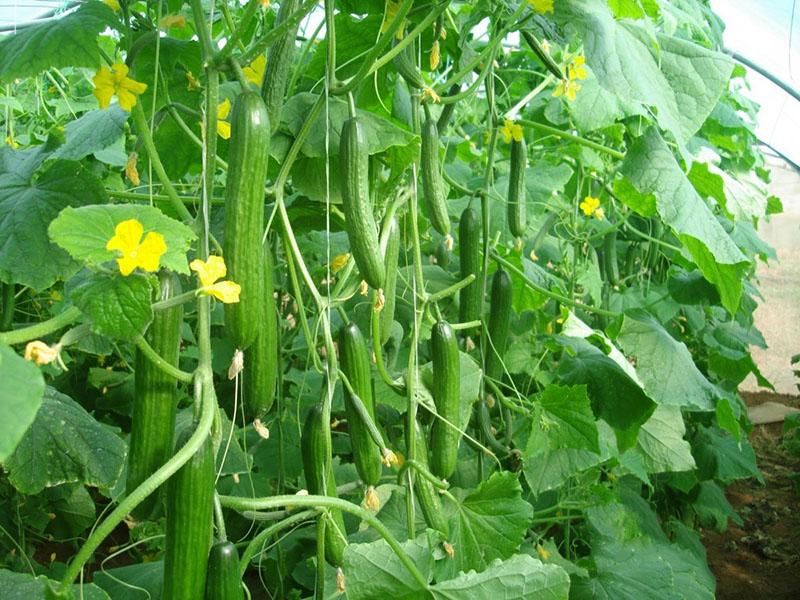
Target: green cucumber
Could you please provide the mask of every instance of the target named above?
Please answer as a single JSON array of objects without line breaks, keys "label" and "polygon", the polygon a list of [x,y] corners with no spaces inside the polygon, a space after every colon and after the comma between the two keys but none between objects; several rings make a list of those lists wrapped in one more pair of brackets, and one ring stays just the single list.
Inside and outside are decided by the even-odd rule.
[{"label": "green cucumber", "polygon": [[468,207],[462,213],[459,225],[459,246],[460,274],[462,279],[474,274],[477,279],[460,290],[459,297],[460,302],[459,319],[462,323],[480,319],[482,310],[482,296],[481,281],[482,263],[481,240],[481,223],[477,212],[473,209]]},{"label": "green cucumber", "polygon": [[424,198],[428,217],[434,229],[443,235],[448,235],[450,230],[450,223],[446,200],[447,196],[441,171],[439,152],[439,136],[436,121],[431,117],[427,117],[422,126],[421,137],[421,157],[420,168],[422,176]]},{"label": "green cucumber", "polygon": [[[445,131],[448,126],[456,107],[457,102],[448,102],[450,103],[444,104],[437,122],[437,130],[441,132]],[[460,84],[457,83],[452,85],[448,92],[448,96],[453,96],[456,94],[460,93],[461,89]]]},{"label": "green cucumber", "polygon": [[502,379],[503,373],[503,358],[509,334],[513,289],[510,277],[504,270],[500,269],[492,277],[491,296],[491,310],[488,327],[488,342],[486,351],[485,370],[486,377],[496,380]]},{"label": "green cucumber", "polygon": [[447,269],[450,263],[451,258],[451,254],[444,239],[436,246],[435,252],[436,264],[443,269]]},{"label": "green cucumber", "polygon": [[[330,424],[325,417],[321,405],[315,405],[310,409],[305,421],[301,437],[301,450],[303,465],[308,491],[315,495],[326,495],[330,497],[337,497],[336,486],[332,470],[331,455]],[[345,538],[346,532],[341,511],[337,509],[331,509],[329,513],[331,518],[328,522],[325,531],[325,553],[326,559],[332,566],[337,567],[342,564],[343,553],[347,543]]]},{"label": "green cucumber", "polygon": [[[462,434],[456,428],[461,427],[460,394],[460,359],[456,335],[450,325],[444,321],[439,321],[432,327],[431,340],[432,374],[433,386],[432,393],[437,412],[442,419],[436,418],[431,427],[431,447],[432,451],[431,464],[432,473],[444,479],[450,477],[454,471],[457,463],[459,445]],[[445,423],[443,418],[451,424]]]},{"label": "green cucumber", "polygon": [[603,252],[604,268],[608,283],[616,286],[619,282],[619,269],[617,255],[617,239],[616,230],[607,233],[604,239]]},{"label": "green cucumber", "polygon": [[279,355],[277,328],[277,310],[274,297],[272,253],[268,241],[263,245],[263,267],[264,293],[261,308],[261,327],[254,342],[244,353],[243,388],[245,402],[251,415],[255,418],[260,418],[270,410],[274,401]]},{"label": "green cucumber", "polygon": [[[293,59],[299,22],[295,26],[290,28],[270,46],[261,92],[273,130],[279,126],[286,88],[293,69]],[[275,27],[280,25],[294,14],[300,4],[300,0],[282,0],[275,22]]]},{"label": "green cucumber", "polygon": [[376,223],[373,215],[369,192],[369,164],[368,145],[363,125],[357,117],[352,117],[344,122],[341,133],[340,144],[340,162],[343,208],[346,220],[346,229],[352,253],[361,274],[370,286],[376,289],[384,287],[385,270],[380,249]]},{"label": "green cucumber", "polygon": [[523,237],[526,227],[526,204],[525,173],[527,166],[527,153],[525,139],[513,140],[511,144],[510,168],[507,198],[507,214],[509,230],[516,237]]},{"label": "green cucumber", "polygon": [[425,83],[416,64],[416,44],[413,42],[408,45],[393,59],[393,63],[397,71],[410,87],[417,89],[424,89]]},{"label": "green cucumber", "polygon": [[398,262],[400,250],[400,231],[397,221],[393,218],[389,226],[389,233],[384,260],[385,267],[384,298],[385,302],[380,314],[380,344],[384,346],[390,337],[395,314],[397,273],[399,269]]},{"label": "green cucumber", "polygon": [[[341,367],[354,391],[361,400],[373,422],[376,422],[371,373],[370,357],[365,339],[357,325],[351,322],[342,327],[339,336],[339,352]],[[365,484],[374,486],[378,484],[382,471],[380,450],[373,440],[359,413],[353,404],[352,396],[345,388],[344,393],[344,401],[350,439],[356,467],[360,477]]]},{"label": "green cucumber", "polygon": [[[442,510],[441,500],[438,491],[431,481],[421,476],[416,476],[414,480],[414,491],[425,521],[429,528],[438,530],[447,536],[449,532],[449,526]],[[425,438],[425,432],[418,421],[415,427],[415,460],[424,466],[428,467],[428,450]]]},{"label": "green cucumber", "polygon": [[[166,502],[167,508],[165,536],[164,573],[162,599],[167,600],[196,600],[203,597],[205,590],[208,552],[212,541],[212,514],[215,474],[215,464],[211,438],[209,435],[197,451],[167,482]],[[179,438],[177,446],[181,447],[191,436],[194,428],[187,428]]]},{"label": "green cucumber", "polygon": [[[178,398],[176,380],[154,365],[141,351],[137,350],[135,360],[134,394],[126,486],[126,492],[129,494],[166,462],[173,455],[174,433]],[[178,366],[183,318],[183,304],[162,310],[155,311],[153,320],[146,333],[146,339],[159,356],[174,367]],[[160,300],[166,300],[182,293],[177,275],[164,272],[159,276],[160,290]],[[134,518],[145,519],[151,517],[161,495],[154,492],[133,511]]]},{"label": "green cucumber", "polygon": [[239,556],[235,545],[229,541],[221,541],[212,546],[208,556],[206,589],[205,600],[243,600],[243,593],[239,568]]},{"label": "green cucumber", "polygon": [[241,286],[240,302],[225,304],[225,325],[236,346],[243,350],[252,345],[259,330],[258,316],[264,293],[263,289],[262,238],[264,227],[264,188],[267,172],[267,160],[271,133],[267,109],[258,93],[246,92],[236,97],[231,117],[231,132],[225,202],[224,257],[228,272],[226,277]]}]

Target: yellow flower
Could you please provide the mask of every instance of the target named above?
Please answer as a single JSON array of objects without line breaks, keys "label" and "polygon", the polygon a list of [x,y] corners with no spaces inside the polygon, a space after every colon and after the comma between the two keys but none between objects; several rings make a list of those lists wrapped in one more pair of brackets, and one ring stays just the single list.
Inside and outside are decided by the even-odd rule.
[{"label": "yellow flower", "polygon": [[191,91],[200,90],[201,86],[200,82],[195,78],[191,71],[187,71],[185,75],[187,82],[187,90]]},{"label": "yellow flower", "polygon": [[594,212],[594,217],[599,220],[603,221],[605,216],[604,213],[604,209],[602,208],[597,208]]},{"label": "yellow flower", "polygon": [[435,103],[439,103],[442,99],[440,97],[432,87],[425,86],[423,90],[421,98],[423,101],[429,98]]},{"label": "yellow flower", "polygon": [[140,178],[137,167],[138,153],[132,152],[129,156],[125,168],[125,172],[126,176],[131,183],[135,186],[139,186],[140,182]]},{"label": "yellow flower", "polygon": [[331,269],[334,274],[336,273],[346,266],[350,258],[350,253],[344,253],[334,257],[331,262]]},{"label": "yellow flower", "polygon": [[229,99],[227,99],[217,106],[217,132],[219,136],[226,140],[230,138],[231,134],[231,127],[230,123],[224,120],[230,112],[231,107],[231,103]]},{"label": "yellow flower", "polygon": [[7,135],[5,139],[5,143],[13,149],[18,149],[20,145],[19,144],[19,143],[15,141],[11,135]]},{"label": "yellow flower", "polygon": [[371,511],[376,512],[381,508],[380,499],[374,487],[370,485],[365,491],[363,504],[367,509]]},{"label": "yellow flower", "polygon": [[577,55],[571,61],[567,68],[568,79],[573,80],[577,79],[582,80],[586,78],[587,74],[585,66],[585,57],[582,55]]},{"label": "yellow flower", "polygon": [[163,30],[174,28],[183,28],[186,24],[186,19],[184,15],[176,14],[168,15],[161,18],[159,22],[159,27]]},{"label": "yellow flower", "polygon": [[528,2],[532,7],[534,11],[541,14],[554,12],[554,0],[528,0]]},{"label": "yellow flower", "polygon": [[579,204],[579,208],[583,211],[584,215],[588,217],[592,215],[598,209],[600,205],[600,200],[597,198],[588,196]]},{"label": "yellow flower", "polygon": [[122,256],[116,259],[122,276],[128,276],[138,267],[149,272],[154,272],[159,269],[161,256],[166,252],[167,247],[163,235],[156,232],[149,231],[142,242],[142,237],[144,230],[142,225],[137,219],[129,219],[116,225],[115,234],[106,245],[106,250],[122,252]]},{"label": "yellow flower", "polygon": [[515,123],[509,119],[506,119],[503,126],[501,127],[500,131],[503,137],[505,143],[510,143],[513,138],[516,141],[521,141],[523,138],[523,128],[519,124]]},{"label": "yellow flower", "polygon": [[[381,28],[381,33],[384,33],[390,26],[398,12],[400,7],[400,2],[396,2],[392,0],[387,0],[384,19]],[[405,24],[405,20],[400,25],[395,35],[396,39],[400,40],[404,38]]]},{"label": "yellow flower", "polygon": [[540,45],[544,52],[548,54],[550,53],[551,47],[550,43],[545,39],[541,39]]},{"label": "yellow flower", "polygon": [[25,360],[32,361],[38,366],[41,366],[59,360],[61,345],[57,344],[50,346],[39,340],[35,340],[28,343],[25,349],[24,356]]},{"label": "yellow flower", "polygon": [[260,86],[262,83],[266,66],[266,56],[263,54],[254,59],[248,66],[244,66],[242,70],[247,80],[255,85]]},{"label": "yellow flower", "polygon": [[102,0],[105,4],[115,11],[115,12],[120,10],[120,5],[118,0]]},{"label": "yellow flower", "polygon": [[550,552],[544,548],[541,544],[538,544],[536,548],[538,554],[540,558],[543,562],[548,560],[550,556]]},{"label": "yellow flower", "polygon": [[215,297],[224,303],[234,303],[239,302],[239,297],[241,289],[239,285],[230,280],[221,281],[217,281],[226,275],[227,269],[223,258],[219,256],[210,256],[207,261],[196,259],[189,264],[190,268],[198,274],[201,286],[197,291],[198,295],[207,295]]},{"label": "yellow flower", "polygon": [[581,88],[580,84],[573,80],[568,79],[564,79],[558,83],[553,93],[554,97],[566,96],[569,101],[573,101],[576,99],[577,93]]},{"label": "yellow flower", "polygon": [[110,104],[111,98],[116,94],[120,107],[129,112],[137,102],[137,96],[146,91],[147,85],[127,77],[129,69],[127,65],[120,63],[114,63],[110,69],[102,65],[93,78],[95,88],[93,93],[98,100],[101,109],[107,108]]},{"label": "yellow flower", "polygon": [[432,45],[430,57],[430,70],[436,70],[440,62],[440,48],[438,40],[435,40]]},{"label": "yellow flower", "polygon": [[455,557],[455,550],[454,546],[447,541],[443,541],[443,548],[448,556],[449,558],[454,559]]}]

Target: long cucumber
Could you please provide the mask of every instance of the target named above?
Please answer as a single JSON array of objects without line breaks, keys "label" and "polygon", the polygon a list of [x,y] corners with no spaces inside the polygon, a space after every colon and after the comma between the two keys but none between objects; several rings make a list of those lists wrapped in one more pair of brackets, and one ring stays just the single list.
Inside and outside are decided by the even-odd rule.
[{"label": "long cucumber", "polygon": [[503,376],[503,358],[509,334],[513,293],[512,283],[508,274],[500,268],[492,277],[491,298],[491,312],[488,327],[488,343],[486,351],[485,368],[485,376],[491,379],[498,380]]},{"label": "long cucumber", "polygon": [[436,120],[429,116],[422,125],[421,138],[421,153],[420,168],[422,176],[424,197],[427,215],[436,231],[443,235],[448,235],[450,231],[450,222],[447,209],[446,194],[441,168],[439,153],[439,137]]},{"label": "long cucumber", "polygon": [[462,279],[475,274],[475,281],[461,289],[459,297],[460,302],[459,321],[464,322],[479,320],[481,315],[482,301],[481,274],[482,270],[481,253],[481,223],[477,212],[473,209],[468,207],[462,213],[459,225],[459,248],[460,274]]},{"label": "long cucumber", "polygon": [[432,372],[433,378],[433,398],[439,418],[435,419],[431,427],[431,472],[444,479],[450,477],[456,468],[459,446],[462,434],[457,428],[461,427],[460,392],[460,358],[456,336],[450,325],[444,321],[439,321],[432,327],[431,340]]}]

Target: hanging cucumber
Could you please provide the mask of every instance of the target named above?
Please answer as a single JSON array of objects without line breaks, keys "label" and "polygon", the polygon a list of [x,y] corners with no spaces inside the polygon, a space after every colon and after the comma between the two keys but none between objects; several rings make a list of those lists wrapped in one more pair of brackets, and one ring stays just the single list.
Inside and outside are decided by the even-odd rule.
[{"label": "hanging cucumber", "polygon": [[527,153],[525,139],[518,140],[512,140],[511,150],[507,200],[507,212],[509,231],[516,237],[521,237],[525,234],[526,222],[526,202],[525,173],[527,166]]},{"label": "hanging cucumber", "polygon": [[413,42],[408,45],[393,59],[393,63],[397,71],[410,87],[420,90],[425,87],[425,83],[416,64],[416,46]]},{"label": "hanging cucumber", "polygon": [[397,276],[399,268],[398,264],[400,248],[400,233],[397,221],[393,219],[391,220],[384,261],[385,267],[384,297],[385,301],[380,317],[380,344],[384,346],[391,336],[391,331],[394,320],[396,301],[396,290]]},{"label": "hanging cucumber", "polygon": [[604,268],[607,278],[608,283],[616,286],[619,282],[619,269],[617,255],[617,239],[616,230],[610,232],[604,237],[603,252]]},{"label": "hanging cucumber", "polygon": [[420,168],[422,176],[423,190],[426,205],[427,215],[434,229],[443,235],[448,235],[450,230],[450,223],[447,209],[446,196],[439,155],[439,137],[436,122],[432,117],[428,116],[422,125],[421,138],[421,157]]},{"label": "hanging cucumber", "polygon": [[224,256],[229,278],[241,286],[240,302],[225,304],[225,325],[235,344],[243,350],[252,344],[260,327],[257,317],[263,300],[263,269],[261,248],[264,223],[264,184],[266,179],[270,137],[270,125],[267,110],[259,94],[247,91],[237,97],[232,111],[225,207]]},{"label": "hanging cucumber", "polygon": [[[270,46],[267,63],[262,84],[261,95],[266,106],[272,128],[276,130],[279,125],[287,85],[293,70],[293,57],[299,23],[295,26],[290,28]],[[300,5],[300,0],[283,0],[280,4],[274,27],[278,27],[288,18],[293,15]]]},{"label": "hanging cucumber", "polygon": [[221,541],[212,546],[208,556],[206,589],[205,600],[243,600],[243,595],[239,565],[239,556],[235,545],[229,541]]},{"label": "hanging cucumber", "polygon": [[261,327],[254,342],[244,353],[244,367],[243,376],[244,398],[250,413],[254,418],[260,418],[271,409],[274,401],[278,364],[277,311],[274,297],[272,253],[268,241],[263,246],[263,267],[264,293],[261,307]]},{"label": "hanging cucumber", "polygon": [[[365,338],[356,324],[351,322],[342,327],[339,337],[339,353],[342,370],[372,419],[376,423],[370,364],[370,359]],[[354,460],[359,475],[366,485],[374,486],[378,484],[382,471],[380,450],[373,440],[365,424],[354,405],[351,394],[344,389],[344,403]]]},{"label": "hanging cucumber", "polygon": [[[432,473],[444,479],[451,476],[456,467],[461,434],[456,428],[461,427],[460,402],[460,359],[456,335],[450,325],[444,321],[439,321],[433,326],[431,336],[431,345],[433,392],[433,398],[439,418],[435,419],[431,428],[431,447],[432,451],[431,466]],[[445,423],[442,418],[450,423]]]},{"label": "hanging cucumber", "polygon": [[482,303],[481,290],[481,223],[477,212],[473,209],[468,207],[462,213],[459,225],[459,244],[460,274],[462,279],[472,274],[477,278],[473,282],[461,289],[459,296],[460,302],[459,321],[464,322],[472,321],[480,319]]},{"label": "hanging cucumber", "polygon": [[[210,435],[192,457],[172,476],[167,485],[166,500],[167,510],[165,531],[164,578],[162,599],[167,600],[196,600],[203,597],[205,591],[208,551],[211,545],[212,511],[215,474],[215,463]],[[191,436],[192,428],[187,428],[179,438],[177,446],[182,447]]]},{"label": "hanging cucumber", "polygon": [[[444,132],[448,126],[456,107],[457,102],[448,102],[450,103],[444,104],[437,123],[437,130],[440,132]],[[448,90],[448,95],[453,96],[461,91],[460,84],[456,83]]]},{"label": "hanging cucumber", "polygon": [[511,316],[513,292],[512,283],[508,274],[504,270],[500,269],[493,275],[491,291],[491,303],[488,330],[488,339],[485,364],[485,376],[491,379],[498,380],[503,377],[503,358],[508,338]]},{"label": "hanging cucumber", "polygon": [[[428,480],[420,476],[414,478],[414,491],[425,521],[430,528],[438,530],[447,536],[449,532],[448,523],[443,513],[439,494],[435,486]],[[425,432],[417,421],[415,428],[415,460],[426,467],[428,466],[428,450],[425,438]]]},{"label": "hanging cucumber", "polygon": [[370,286],[376,289],[383,288],[385,271],[380,250],[376,223],[373,214],[369,191],[368,146],[363,126],[357,117],[352,117],[344,122],[341,133],[340,146],[340,162],[343,208],[346,219],[346,227],[352,253],[361,274]]},{"label": "hanging cucumber", "polygon": [[[177,395],[176,380],[163,372],[137,349],[135,360],[134,395],[126,487],[127,494],[131,492],[160,467],[172,456],[177,405]],[[155,311],[153,320],[146,334],[146,338],[156,353],[172,366],[177,367],[178,363],[183,317],[183,305],[178,305],[167,309]],[[160,300],[166,300],[182,293],[177,275],[164,272],[159,278],[160,288]],[[145,519],[152,515],[160,497],[159,493],[153,493],[133,511],[134,518]]]},{"label": "hanging cucumber", "polygon": [[[301,437],[301,452],[308,490],[311,494],[337,497],[331,462],[330,422],[325,418],[321,405],[316,405],[311,408],[305,421]],[[326,559],[332,566],[337,567],[341,565],[346,541],[343,537],[346,533],[341,511],[332,508],[329,512],[331,518],[325,529],[325,551]]]}]

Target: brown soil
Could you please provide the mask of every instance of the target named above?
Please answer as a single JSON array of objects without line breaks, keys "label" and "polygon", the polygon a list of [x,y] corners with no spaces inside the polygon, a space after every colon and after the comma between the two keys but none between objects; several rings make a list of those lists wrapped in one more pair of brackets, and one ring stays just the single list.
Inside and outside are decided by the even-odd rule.
[{"label": "brown soil", "polygon": [[[780,445],[782,424],[757,425],[749,438],[757,455],[758,465],[765,479],[765,486],[754,480],[738,482],[727,489],[727,497],[744,522],[742,528],[732,523],[723,535],[708,530],[703,533],[710,566],[717,579],[717,599],[722,600],[739,600],[746,599],[793,600],[800,597],[800,495],[794,475],[800,474],[800,458],[789,455]],[[749,406],[773,401],[800,408],[800,397],[766,393],[744,393],[743,397]]]}]

